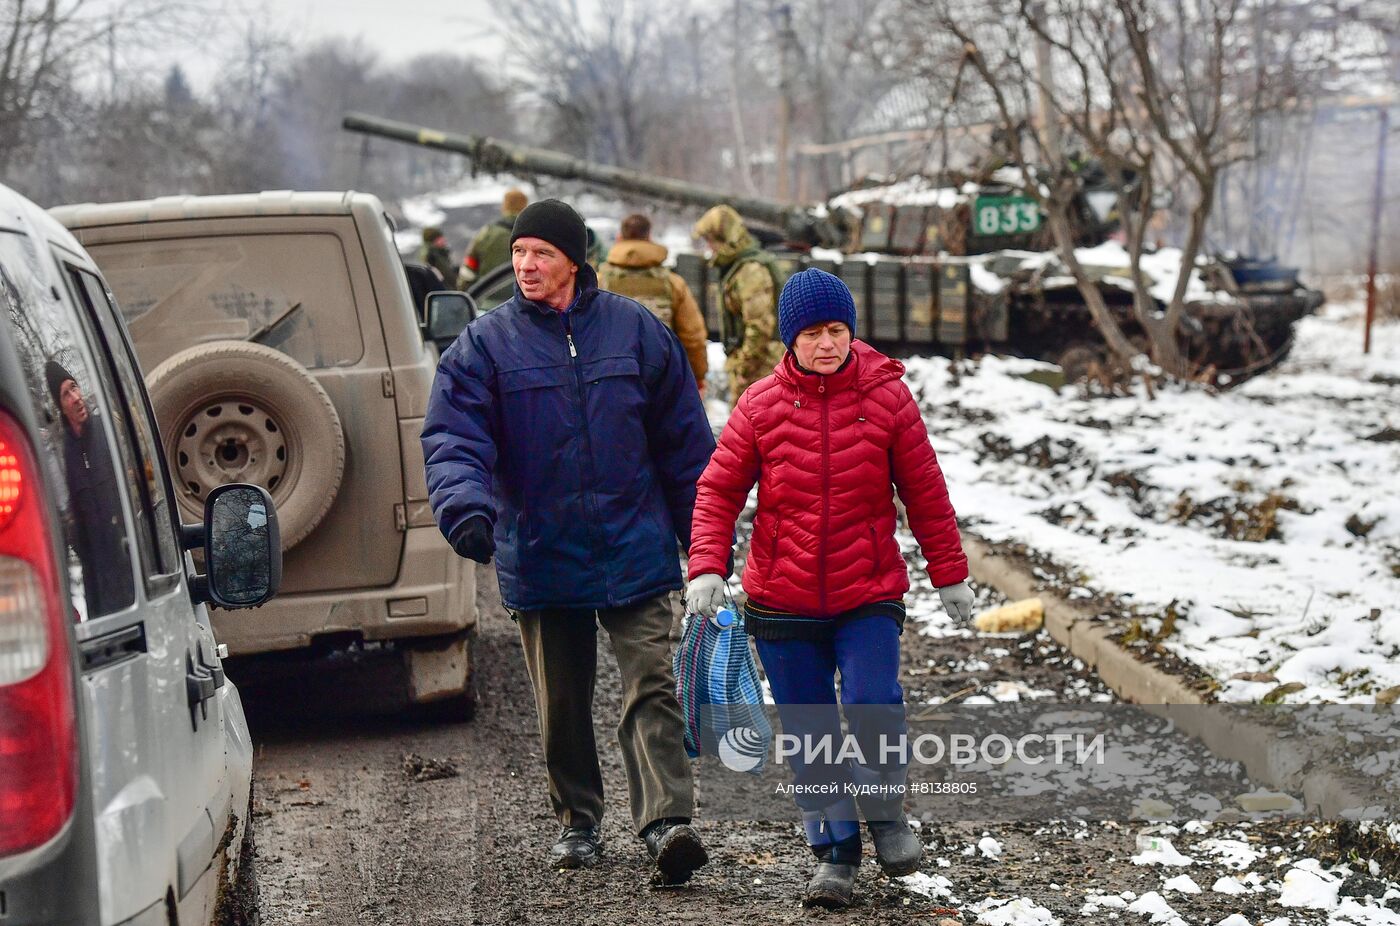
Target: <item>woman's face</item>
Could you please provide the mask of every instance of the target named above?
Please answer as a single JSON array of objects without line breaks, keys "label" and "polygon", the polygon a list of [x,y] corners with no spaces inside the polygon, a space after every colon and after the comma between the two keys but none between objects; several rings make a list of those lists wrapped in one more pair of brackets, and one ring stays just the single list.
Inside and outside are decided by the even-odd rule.
[{"label": "woman's face", "polygon": [[820,323],[804,329],[796,336],[792,348],[798,362],[805,369],[822,374],[834,373],[845,361],[850,352],[851,332],[848,326],[841,322],[830,321]]}]

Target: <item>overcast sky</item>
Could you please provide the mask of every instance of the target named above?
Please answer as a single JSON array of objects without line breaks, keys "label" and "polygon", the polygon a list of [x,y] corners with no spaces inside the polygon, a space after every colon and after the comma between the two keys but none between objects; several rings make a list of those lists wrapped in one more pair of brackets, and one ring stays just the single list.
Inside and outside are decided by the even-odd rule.
[{"label": "overcast sky", "polygon": [[[441,51],[472,54],[491,66],[501,62],[505,53],[502,40],[493,28],[498,24],[493,10],[506,0],[290,0],[265,3],[260,0],[221,0],[217,5],[226,11],[222,28],[202,32],[199,39],[147,51],[141,55],[158,74],[178,61],[197,88],[206,89],[217,77],[218,63],[227,58],[250,19],[300,45],[331,37],[358,38],[388,63],[405,60],[423,52]],[[595,10],[596,0],[576,0],[584,16]]]}]

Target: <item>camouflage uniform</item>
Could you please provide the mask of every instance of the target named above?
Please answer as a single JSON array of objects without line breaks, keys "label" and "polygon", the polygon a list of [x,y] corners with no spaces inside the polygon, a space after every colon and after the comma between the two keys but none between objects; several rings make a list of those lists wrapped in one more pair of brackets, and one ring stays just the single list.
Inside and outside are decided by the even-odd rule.
[{"label": "camouflage uniform", "polygon": [[694,236],[719,241],[713,265],[722,272],[723,303],[721,317],[721,329],[727,355],[726,368],[731,406],[735,405],[747,386],[772,372],[786,351],[779,337],[776,311],[780,272],[773,256],[759,248],[736,212],[726,204],[710,209],[695,226]]},{"label": "camouflage uniform", "polygon": [[482,228],[472,240],[458,274],[457,287],[464,290],[476,279],[495,267],[510,262],[510,235],[516,216],[512,214],[506,214]]},{"label": "camouflage uniform", "polygon": [[496,267],[511,262],[510,236],[516,218],[529,202],[523,191],[510,188],[503,197],[501,217],[480,229],[469,245],[457,274],[456,283],[458,289],[467,290],[474,281]]},{"label": "camouflage uniform", "polygon": [[591,226],[585,226],[587,241],[586,261],[596,272],[605,260],[605,251],[602,239]]},{"label": "camouflage uniform", "polygon": [[454,270],[454,263],[451,257],[450,251],[446,246],[437,244],[440,239],[445,240],[441,229],[434,227],[428,227],[422,231],[422,243],[416,254],[417,262],[434,268],[444,281],[451,281]]}]

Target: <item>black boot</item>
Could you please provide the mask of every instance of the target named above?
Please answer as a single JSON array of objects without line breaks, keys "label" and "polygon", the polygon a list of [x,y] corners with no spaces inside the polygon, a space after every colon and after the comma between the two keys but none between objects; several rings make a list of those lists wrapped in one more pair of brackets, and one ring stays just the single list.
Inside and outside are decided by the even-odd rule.
[{"label": "black boot", "polygon": [[708,863],[708,854],[698,834],[685,818],[666,818],[651,823],[643,830],[642,837],[650,855],[657,865],[657,882],[666,885],[678,885],[687,882],[695,870]]},{"label": "black boot", "polygon": [[803,905],[819,907],[835,910],[843,909],[850,905],[852,898],[858,869],[856,865],[839,863],[822,860],[818,862],[814,873],[807,885],[803,898]]},{"label": "black boot", "polygon": [[596,826],[566,826],[551,851],[551,866],[560,869],[593,868],[600,861],[603,849],[603,842]]},{"label": "black boot", "polygon": [[886,875],[893,877],[908,875],[918,871],[922,857],[922,842],[913,831],[906,818],[868,822],[868,826],[874,845],[878,863]]},{"label": "black boot", "polygon": [[850,905],[860,862],[861,850],[859,835],[843,842],[812,848],[818,859],[814,873],[807,885],[802,901],[804,906],[825,908],[835,910],[843,909]]}]

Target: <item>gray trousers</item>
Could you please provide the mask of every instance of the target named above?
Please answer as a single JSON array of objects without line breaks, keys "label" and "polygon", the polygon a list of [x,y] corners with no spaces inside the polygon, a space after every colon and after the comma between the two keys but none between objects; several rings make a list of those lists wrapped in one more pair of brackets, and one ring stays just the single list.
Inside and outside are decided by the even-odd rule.
[{"label": "gray trousers", "polygon": [[649,823],[665,817],[691,817],[693,804],[691,768],[683,746],[683,721],[675,693],[670,640],[672,612],[668,595],[615,609],[517,611],[524,657],[535,695],[552,804],[555,814],[565,826],[588,826],[600,824],[604,809],[604,790],[595,741],[592,709],[596,675],[598,623],[608,632],[621,675],[622,689],[621,718],[616,731],[626,773],[633,824],[638,833]]}]

